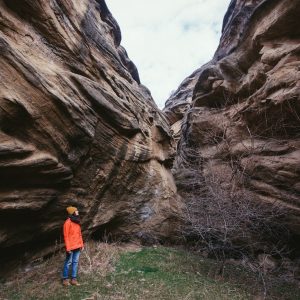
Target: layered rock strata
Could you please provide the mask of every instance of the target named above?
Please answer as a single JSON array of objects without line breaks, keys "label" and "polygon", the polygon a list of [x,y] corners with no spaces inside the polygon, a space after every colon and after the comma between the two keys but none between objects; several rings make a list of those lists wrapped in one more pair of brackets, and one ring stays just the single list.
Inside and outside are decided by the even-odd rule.
[{"label": "layered rock strata", "polygon": [[300,64],[300,2],[296,0],[232,0],[225,16],[220,44],[212,60],[196,71],[184,81],[167,102],[164,111],[179,139],[175,171],[180,172],[183,163],[191,161],[190,149],[196,151],[203,162],[203,173],[217,174],[221,172],[224,185],[230,188],[242,188],[235,182],[236,174],[243,174],[243,187],[252,192],[255,198],[266,203],[274,203],[282,205],[290,211],[289,220],[291,230],[299,236],[300,230]]},{"label": "layered rock strata", "polygon": [[81,1],[67,0],[0,0],[0,225],[0,263],[14,261],[44,247],[61,243],[61,229],[65,216],[65,207],[70,204],[78,206],[81,213],[85,238],[91,235],[97,238],[105,233],[125,238],[164,238],[170,236],[176,226],[176,216],[180,210],[180,204],[169,168],[174,152],[168,121],[155,104],[148,90],[140,82],[137,70],[122,46],[120,29],[103,0],[85,0]]}]

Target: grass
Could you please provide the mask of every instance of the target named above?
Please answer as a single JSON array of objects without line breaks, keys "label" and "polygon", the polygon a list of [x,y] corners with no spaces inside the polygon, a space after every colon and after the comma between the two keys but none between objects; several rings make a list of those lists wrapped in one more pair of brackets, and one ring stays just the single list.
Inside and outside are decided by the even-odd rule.
[{"label": "grass", "polygon": [[[122,255],[120,260],[117,265],[116,272],[110,275],[111,279],[118,288],[122,290],[125,299],[222,299],[250,299],[250,295],[238,286],[212,279],[200,273],[208,267],[203,264],[204,260],[200,260],[195,257],[187,255],[182,252],[166,248],[146,248],[136,253],[126,253]],[[203,268],[201,271],[201,264]]]},{"label": "grass", "polygon": [[[79,287],[62,287],[59,278],[64,257],[62,253],[52,257],[42,263],[32,266],[25,271],[19,272],[16,278],[12,281],[0,284],[0,299],[18,300],[23,299],[70,299],[74,300],[111,299],[147,300],[154,299],[160,300],[175,299],[252,299],[259,294],[260,289],[252,273],[245,271],[242,267],[235,265],[227,265],[223,277],[216,275],[218,268],[218,262],[194,255],[186,251],[163,247],[144,248],[134,245],[113,245],[91,242],[86,245],[86,249],[82,254],[80,264],[80,274],[79,281],[83,284]],[[299,289],[290,287],[286,285],[278,286],[271,294],[270,299],[300,299]]]}]

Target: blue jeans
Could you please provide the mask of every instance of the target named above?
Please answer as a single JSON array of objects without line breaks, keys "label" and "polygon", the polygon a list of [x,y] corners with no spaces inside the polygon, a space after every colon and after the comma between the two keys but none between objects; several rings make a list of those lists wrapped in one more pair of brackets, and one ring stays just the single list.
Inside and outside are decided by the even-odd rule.
[{"label": "blue jeans", "polygon": [[71,264],[72,266],[72,271],[71,278],[73,279],[77,277],[78,267],[79,258],[80,254],[80,249],[70,250],[71,253],[67,253],[66,256],[63,269],[63,279],[68,279],[69,277],[69,271]]}]

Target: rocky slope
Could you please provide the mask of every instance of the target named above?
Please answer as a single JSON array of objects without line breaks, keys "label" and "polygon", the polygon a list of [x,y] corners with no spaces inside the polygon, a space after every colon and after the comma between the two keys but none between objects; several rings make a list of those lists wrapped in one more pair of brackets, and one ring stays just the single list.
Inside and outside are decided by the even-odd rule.
[{"label": "rocky slope", "polygon": [[[232,0],[225,16],[220,44],[212,60],[196,71],[184,81],[167,102],[164,110],[179,140],[175,171],[179,173],[181,167],[192,160],[190,149],[197,152],[202,162],[203,173],[220,176],[223,186],[233,190],[245,187],[257,199],[266,203],[277,203],[290,210],[289,219],[292,230],[299,235],[300,231],[300,67],[300,2],[296,0]],[[242,175],[242,186],[240,181]]]},{"label": "rocky slope", "polygon": [[103,0],[85,0],[81,1],[67,0],[0,0],[0,197],[0,263],[15,261],[47,246],[53,247],[61,241],[61,229],[65,216],[65,206],[72,204],[78,206],[81,212],[85,234],[99,237],[105,233],[128,238],[137,237],[146,239],[150,237],[161,238],[169,236],[175,228],[176,216],[180,210],[180,204],[169,168],[174,152],[168,122],[154,103],[149,91],[140,83],[137,70],[120,44],[121,38],[120,29]]}]

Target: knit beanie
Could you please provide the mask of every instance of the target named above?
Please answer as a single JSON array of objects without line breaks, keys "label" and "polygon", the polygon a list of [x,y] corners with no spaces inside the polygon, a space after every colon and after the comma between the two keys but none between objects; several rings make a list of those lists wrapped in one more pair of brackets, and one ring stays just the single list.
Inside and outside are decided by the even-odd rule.
[{"label": "knit beanie", "polygon": [[69,215],[71,215],[78,209],[76,207],[70,206],[66,208],[67,211]]}]

